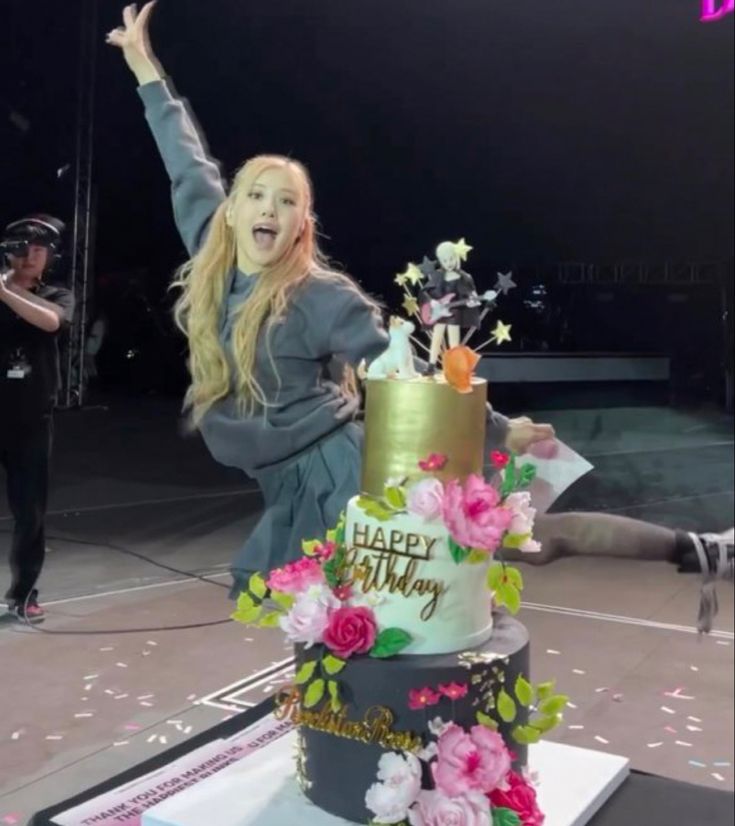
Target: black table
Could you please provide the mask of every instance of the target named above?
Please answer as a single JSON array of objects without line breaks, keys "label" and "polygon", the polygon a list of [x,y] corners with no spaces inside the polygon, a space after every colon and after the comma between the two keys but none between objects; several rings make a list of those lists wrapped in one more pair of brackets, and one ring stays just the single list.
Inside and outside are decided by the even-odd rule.
[{"label": "black table", "polygon": [[[696,826],[732,826],[735,814],[735,797],[732,793],[707,788],[634,771],[590,822],[589,826]],[[246,711],[78,795],[35,814],[27,826],[55,826],[53,818],[100,795],[111,791],[157,769],[216,739],[231,737],[259,720],[274,709],[272,698],[253,708]]]}]

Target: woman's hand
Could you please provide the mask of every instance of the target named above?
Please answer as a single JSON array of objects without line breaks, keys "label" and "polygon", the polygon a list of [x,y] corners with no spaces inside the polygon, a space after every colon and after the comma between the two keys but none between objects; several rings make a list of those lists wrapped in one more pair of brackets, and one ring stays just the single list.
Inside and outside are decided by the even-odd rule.
[{"label": "woman's hand", "polygon": [[137,5],[133,4],[125,7],[123,11],[123,25],[113,30],[107,35],[106,42],[121,49],[127,63],[140,85],[159,80],[163,77],[163,70],[152,49],[149,34],[149,21],[155,5],[155,0],[145,4],[139,13],[137,9]]},{"label": "woman's hand", "polygon": [[505,444],[507,449],[519,455],[526,453],[533,444],[555,438],[555,433],[553,426],[549,424],[537,424],[527,417],[509,419],[509,427]]}]

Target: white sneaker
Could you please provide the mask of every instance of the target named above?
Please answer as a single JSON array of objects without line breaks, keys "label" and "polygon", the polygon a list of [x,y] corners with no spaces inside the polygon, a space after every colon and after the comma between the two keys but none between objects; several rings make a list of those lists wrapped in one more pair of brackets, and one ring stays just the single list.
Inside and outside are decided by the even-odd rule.
[{"label": "white sneaker", "polygon": [[716,591],[716,581],[720,579],[733,579],[735,575],[735,529],[732,528],[720,534],[689,534],[697,555],[703,578],[697,624],[700,633],[708,633],[712,628],[713,621],[719,609]]}]

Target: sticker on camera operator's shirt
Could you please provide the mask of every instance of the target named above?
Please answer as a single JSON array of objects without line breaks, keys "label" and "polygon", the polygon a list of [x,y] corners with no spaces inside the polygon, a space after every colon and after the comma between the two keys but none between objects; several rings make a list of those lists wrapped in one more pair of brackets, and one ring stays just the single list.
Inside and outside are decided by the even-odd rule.
[{"label": "sticker on camera operator's shirt", "polygon": [[30,373],[30,369],[27,369],[21,366],[12,366],[7,370],[6,377],[9,379],[22,380],[26,378]]},{"label": "sticker on camera operator's shirt", "polygon": [[20,352],[16,352],[15,357],[10,362],[9,368],[6,373],[7,379],[22,380],[26,379],[31,373],[31,366],[26,359]]}]

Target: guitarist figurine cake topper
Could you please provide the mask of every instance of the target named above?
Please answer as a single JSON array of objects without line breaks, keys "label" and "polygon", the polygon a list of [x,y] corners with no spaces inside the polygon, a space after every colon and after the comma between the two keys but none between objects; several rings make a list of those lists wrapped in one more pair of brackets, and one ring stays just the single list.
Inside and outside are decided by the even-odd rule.
[{"label": "guitarist figurine cake topper", "polygon": [[461,330],[476,330],[481,322],[480,306],[492,304],[498,293],[491,290],[480,296],[477,292],[475,282],[470,274],[460,268],[471,248],[462,241],[455,243],[446,241],[439,244],[436,250],[437,262],[425,259],[420,269],[427,280],[421,287],[419,312],[422,324],[431,337],[428,374],[433,376],[447,337],[450,348],[460,346]]}]

